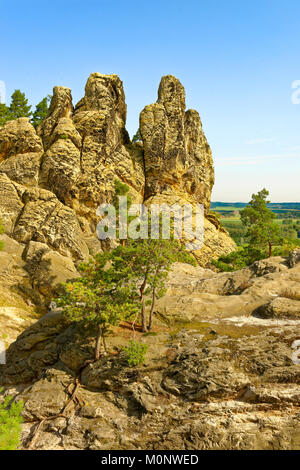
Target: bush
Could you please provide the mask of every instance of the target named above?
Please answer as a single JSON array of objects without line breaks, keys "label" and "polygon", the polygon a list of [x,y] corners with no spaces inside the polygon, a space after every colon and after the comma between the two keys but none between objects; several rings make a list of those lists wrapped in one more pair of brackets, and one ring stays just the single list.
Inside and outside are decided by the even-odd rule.
[{"label": "bush", "polygon": [[284,239],[282,246],[274,248],[274,256],[280,256],[287,257],[291,251],[300,247],[300,239]]},{"label": "bush", "polygon": [[135,340],[130,340],[128,346],[123,348],[123,349],[125,353],[128,364],[131,367],[137,366],[141,364],[144,364],[145,360],[145,356],[149,346],[144,343],[133,341]]},{"label": "bush", "polygon": [[282,297],[293,300],[299,300],[300,302],[300,293],[295,291],[295,290],[288,288],[290,289],[286,289],[281,292],[280,297]]},{"label": "bush", "polygon": [[248,245],[243,246],[238,248],[238,250],[231,253],[229,255],[220,257],[218,260],[213,260],[212,263],[215,266],[221,271],[225,272],[229,272],[241,269],[252,264],[256,261],[266,258],[268,254],[264,250],[257,248],[252,247]]},{"label": "bush", "polygon": [[5,396],[3,401],[0,405],[0,450],[15,450],[19,447],[20,443],[21,427],[22,420],[21,413],[23,409],[23,402],[20,401],[11,403],[12,400],[12,396]]}]

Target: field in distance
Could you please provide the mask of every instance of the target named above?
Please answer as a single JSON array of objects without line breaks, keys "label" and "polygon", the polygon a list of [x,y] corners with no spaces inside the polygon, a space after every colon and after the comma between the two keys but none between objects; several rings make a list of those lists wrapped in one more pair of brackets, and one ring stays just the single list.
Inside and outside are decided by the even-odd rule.
[{"label": "field in distance", "polygon": [[[238,245],[242,244],[244,241],[245,230],[240,219],[240,211],[248,204],[240,202],[237,203],[211,202],[211,211],[219,214],[222,225],[224,226]],[[276,215],[276,220],[281,226],[282,235],[287,238],[294,239],[300,239],[300,203],[271,203],[267,205]]]}]

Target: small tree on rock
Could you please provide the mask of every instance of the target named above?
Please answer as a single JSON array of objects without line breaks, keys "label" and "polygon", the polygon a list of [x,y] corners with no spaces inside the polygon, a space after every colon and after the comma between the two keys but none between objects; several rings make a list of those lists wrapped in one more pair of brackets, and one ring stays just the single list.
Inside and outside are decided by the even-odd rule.
[{"label": "small tree on rock", "polygon": [[10,120],[14,119],[13,118],[8,107],[3,103],[0,103],[0,126],[2,126],[7,122]]},{"label": "small tree on rock", "polygon": [[97,327],[97,335],[94,359],[98,361],[101,351],[101,343],[103,343],[104,349],[106,349],[105,336],[110,326],[114,325],[118,325],[121,320],[128,319],[137,312],[138,306],[138,297],[135,291],[129,283],[125,284],[119,273],[107,265],[111,255],[108,253],[102,254],[98,254],[87,263],[79,266],[83,276],[78,280],[64,284],[64,290],[57,302],[59,306],[63,307],[64,315],[73,322],[78,322],[84,325],[93,326]]},{"label": "small tree on rock", "polygon": [[132,143],[135,143],[139,141],[142,141],[142,138],[141,133],[139,128],[136,133],[133,137],[132,139]]},{"label": "small tree on rock", "polygon": [[280,228],[279,224],[275,222],[276,215],[266,206],[270,201],[267,200],[269,193],[265,188],[256,194],[253,194],[250,202],[241,212],[241,220],[243,224],[247,229],[246,236],[248,238],[250,246],[254,247],[267,249],[270,258],[272,255],[273,246],[281,243],[282,238],[280,234]]},{"label": "small tree on rock", "polygon": [[13,120],[22,117],[30,117],[32,114],[30,105],[28,105],[28,99],[26,99],[25,94],[26,93],[23,93],[19,90],[15,90],[11,97],[11,103],[9,109],[10,114]]},{"label": "small tree on rock", "polygon": [[[142,327],[143,332],[151,331],[154,310],[156,300],[164,295],[166,290],[165,285],[170,270],[174,262],[185,262],[194,265],[196,264],[195,260],[177,240],[149,239],[142,240],[128,240],[125,246],[120,246],[113,250],[111,258],[112,268],[121,276],[132,284],[138,286]],[[146,316],[146,305],[150,304],[150,309],[148,323]]]}]

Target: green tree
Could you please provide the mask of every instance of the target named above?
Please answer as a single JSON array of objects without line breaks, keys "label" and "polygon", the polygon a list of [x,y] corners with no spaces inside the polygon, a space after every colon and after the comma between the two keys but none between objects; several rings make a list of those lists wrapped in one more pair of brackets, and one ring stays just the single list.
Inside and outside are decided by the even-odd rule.
[{"label": "green tree", "polygon": [[133,135],[132,142],[135,143],[139,141],[142,141],[142,138],[141,133],[139,128],[134,136]]},{"label": "green tree", "polygon": [[49,108],[49,103],[51,99],[51,98],[50,94],[48,96],[42,99],[36,106],[36,108],[33,114],[31,122],[36,129],[40,123],[48,116]]},{"label": "green tree", "polygon": [[83,275],[80,279],[63,285],[63,292],[60,296],[57,302],[59,306],[63,307],[63,312],[66,317],[73,322],[78,322],[85,326],[95,326],[97,329],[97,335],[94,358],[95,360],[99,359],[101,351],[101,343],[103,343],[104,349],[106,349],[105,336],[111,325],[118,325],[121,320],[129,319],[133,315],[137,313],[138,305],[138,295],[129,283],[125,284],[119,273],[107,265],[113,255],[107,252],[103,254],[98,254],[92,259],[88,263],[82,264],[79,268]]},{"label": "green tree", "polygon": [[1,103],[0,104],[0,126],[2,126],[8,121],[13,119],[13,118],[8,107],[5,104]]},{"label": "green tree", "polygon": [[246,237],[252,247],[267,249],[269,257],[272,255],[273,246],[281,243],[280,228],[279,224],[274,221],[276,215],[266,206],[271,202],[267,200],[269,193],[265,188],[256,194],[253,194],[251,200],[247,206],[240,212],[241,216],[241,220],[246,229]]},{"label": "green tree", "polygon": [[[185,249],[178,240],[149,239],[143,240],[128,240],[125,246],[120,246],[113,250],[111,258],[112,266],[113,270],[133,286],[138,286],[142,331],[146,332],[152,328],[152,322],[156,299],[160,298],[165,292],[165,284],[170,270],[174,262],[184,262],[196,265],[195,260]],[[146,311],[146,306],[147,302],[150,306],[149,319],[147,324]],[[150,295],[149,301],[147,301]]]},{"label": "green tree", "polygon": [[21,413],[23,409],[23,404],[21,401],[17,402],[12,402],[12,396],[7,396],[2,399],[2,403],[0,405],[0,450],[15,450],[20,446],[21,426],[22,420]]},{"label": "green tree", "polygon": [[9,111],[12,117],[12,119],[16,119],[22,117],[31,117],[32,114],[30,105],[28,105],[28,99],[26,99],[25,94],[26,93],[23,93],[19,90],[15,90],[11,97],[11,103],[9,109]]}]

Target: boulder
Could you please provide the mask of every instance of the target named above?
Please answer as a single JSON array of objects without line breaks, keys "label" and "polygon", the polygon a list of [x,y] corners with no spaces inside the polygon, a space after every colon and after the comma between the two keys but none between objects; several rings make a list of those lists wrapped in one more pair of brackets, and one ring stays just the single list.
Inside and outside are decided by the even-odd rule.
[{"label": "boulder", "polygon": [[0,127],[0,162],[12,156],[21,154],[34,153],[39,153],[43,151],[42,141],[31,124],[29,118],[19,118],[13,121],[9,121],[2,127]]},{"label": "boulder", "polygon": [[270,302],[258,308],[254,313],[262,318],[275,318],[273,319],[279,318],[300,319],[300,294],[298,300],[295,300],[282,297],[278,297]]}]

